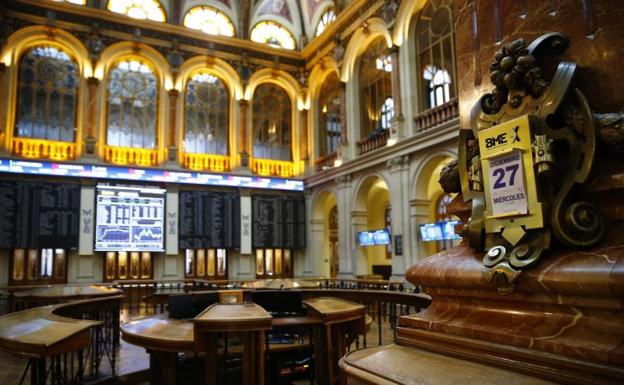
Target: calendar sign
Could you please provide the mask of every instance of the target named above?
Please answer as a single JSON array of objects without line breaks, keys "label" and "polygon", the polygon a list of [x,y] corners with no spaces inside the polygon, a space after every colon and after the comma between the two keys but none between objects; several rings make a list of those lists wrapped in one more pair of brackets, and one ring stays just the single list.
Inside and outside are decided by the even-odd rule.
[{"label": "calendar sign", "polygon": [[493,216],[518,215],[528,214],[528,201],[526,188],[524,179],[524,169],[521,150],[516,150],[508,154],[489,159],[489,172],[490,206]]}]

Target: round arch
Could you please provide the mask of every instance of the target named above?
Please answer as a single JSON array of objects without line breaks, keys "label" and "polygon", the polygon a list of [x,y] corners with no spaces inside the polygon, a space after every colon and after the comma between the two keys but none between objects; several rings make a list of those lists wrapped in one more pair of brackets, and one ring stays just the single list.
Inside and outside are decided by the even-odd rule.
[{"label": "round arch", "polygon": [[6,102],[6,129],[3,142],[5,148],[11,148],[16,117],[17,89],[18,88],[19,62],[23,53],[34,46],[50,44],[62,49],[75,59],[79,67],[81,76],[79,88],[79,94],[76,112],[76,158],[82,154],[82,137],[85,124],[85,111],[87,100],[87,86],[86,79],[92,76],[93,70],[87,49],[77,38],[62,29],[46,26],[30,26],[18,30],[9,36],[6,43],[0,52],[0,60],[7,68],[8,85],[4,91],[3,97]]},{"label": "round arch", "polygon": [[174,87],[178,91],[183,92],[189,78],[197,72],[204,70],[212,74],[217,76],[224,81],[227,86],[230,93],[234,96],[237,101],[243,98],[243,87],[238,73],[226,62],[221,59],[200,55],[189,59],[180,66],[175,82]]},{"label": "round arch", "polygon": [[130,57],[146,59],[152,66],[160,80],[163,88],[169,91],[173,86],[173,81],[170,66],[166,59],[155,49],[145,44],[130,42],[119,42],[110,46],[103,50],[94,71],[94,77],[103,80],[108,73],[112,65],[118,61]]},{"label": "round arch", "polygon": [[444,149],[430,154],[419,162],[411,179],[412,181],[410,185],[412,186],[411,191],[414,194],[413,199],[429,199],[429,183],[432,177],[435,177],[434,172],[436,169],[452,160],[457,158],[457,153],[449,149]]},{"label": "round arch", "polygon": [[326,57],[321,62],[316,64],[310,73],[308,82],[309,84],[308,91],[305,102],[307,108],[312,112],[308,114],[308,122],[309,152],[312,156],[312,162],[317,158],[319,149],[319,129],[320,125],[319,118],[319,109],[318,102],[322,88],[326,80],[331,74],[335,74],[339,80],[340,76],[338,65],[334,58]]},{"label": "round arch", "polygon": [[98,119],[99,125],[97,145],[99,154],[103,154],[106,144],[107,112],[107,76],[113,66],[119,61],[126,59],[138,59],[146,61],[154,71],[159,81],[157,132],[157,141],[156,146],[158,163],[164,162],[165,156],[166,133],[165,129],[169,114],[167,106],[169,102],[167,91],[173,89],[173,84],[170,66],[166,59],[157,51],[153,48],[144,44],[132,42],[120,42],[107,47],[101,54],[93,75],[102,82],[98,88]]},{"label": "round arch", "polygon": [[325,1],[318,8],[313,15],[309,15],[308,20],[310,20],[309,26],[309,31],[307,32],[309,41],[310,41],[316,37],[315,35],[317,27],[322,17],[329,9],[334,8],[334,5],[332,1]]},{"label": "round arch", "polygon": [[403,1],[400,5],[397,14],[392,36],[392,39],[395,45],[400,46],[408,39],[410,28],[414,15],[420,11],[427,4],[427,0],[415,0],[411,1]]},{"label": "round arch", "polygon": [[375,17],[367,20],[366,23],[366,28],[362,27],[358,28],[351,39],[346,49],[343,61],[342,69],[340,77],[343,82],[347,82],[353,75],[354,70],[357,68],[356,64],[360,56],[368,47],[371,42],[380,36],[384,38],[389,49],[393,46],[392,39],[385,21],[380,18]]},{"label": "round arch", "polygon": [[291,151],[293,163],[293,172],[296,175],[303,171],[303,167],[300,163],[300,142],[301,114],[298,112],[305,108],[302,92],[296,80],[289,74],[282,70],[278,70],[270,68],[263,68],[252,75],[249,79],[244,95],[244,99],[248,101],[250,105],[247,117],[247,125],[246,148],[251,149],[253,145],[253,96],[257,87],[262,84],[267,83],[275,84],[285,90],[291,101],[291,109],[292,113],[291,118],[292,123],[291,134]]},{"label": "round arch", "polygon": [[340,73],[338,65],[336,61],[333,57],[325,57],[322,61],[314,66],[310,73],[308,81],[309,85],[305,103],[307,106],[311,107],[318,98],[321,89],[327,77],[333,72],[340,79]]},{"label": "round arch", "polygon": [[237,125],[238,109],[238,102],[243,96],[243,89],[239,75],[228,63],[218,58],[214,58],[203,55],[192,57],[181,65],[177,75],[174,88],[181,93],[177,100],[177,111],[181,111],[181,113],[176,114],[177,142],[181,151],[178,151],[178,160],[182,162],[184,154],[183,147],[185,131],[185,99],[186,85],[189,79],[197,73],[203,71],[216,76],[223,81],[228,90],[229,96],[229,113],[228,136],[227,140],[230,151],[230,164],[234,164],[236,157],[235,144],[237,143],[238,133],[236,129]]},{"label": "round arch", "polygon": [[180,25],[183,25],[184,18],[189,11],[194,8],[200,6],[206,6],[214,8],[222,12],[227,15],[234,26],[235,34],[236,36],[240,36],[241,32],[238,28],[239,23],[237,9],[236,7],[230,7],[224,2],[213,0],[205,1],[207,0],[189,0],[185,1],[180,14]]},{"label": "round arch", "polygon": [[363,176],[357,180],[352,191],[351,204],[351,211],[362,211],[366,209],[367,205],[366,203],[367,195],[373,185],[379,181],[382,181],[385,185],[386,189],[390,190],[389,178],[382,173],[378,172],[373,172]]},{"label": "round arch", "polygon": [[278,85],[286,90],[294,104],[294,109],[302,110],[305,109],[304,99],[298,83],[291,75],[284,71],[271,68],[263,68],[256,72],[249,78],[247,86],[244,93],[244,100],[251,101],[255,90],[260,84],[268,82]]}]

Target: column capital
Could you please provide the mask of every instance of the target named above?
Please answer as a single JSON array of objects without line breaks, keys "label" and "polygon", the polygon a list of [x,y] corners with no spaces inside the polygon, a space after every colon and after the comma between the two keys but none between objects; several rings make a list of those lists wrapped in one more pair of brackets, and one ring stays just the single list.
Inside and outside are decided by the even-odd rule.
[{"label": "column capital", "polygon": [[386,162],[387,167],[390,168],[391,172],[396,172],[405,169],[409,166],[409,155],[405,154],[407,155],[402,155],[392,158]]},{"label": "column capital", "polygon": [[345,188],[350,187],[352,178],[350,174],[344,174],[346,175],[341,175],[337,177],[336,177],[335,181],[338,186],[338,188]]}]

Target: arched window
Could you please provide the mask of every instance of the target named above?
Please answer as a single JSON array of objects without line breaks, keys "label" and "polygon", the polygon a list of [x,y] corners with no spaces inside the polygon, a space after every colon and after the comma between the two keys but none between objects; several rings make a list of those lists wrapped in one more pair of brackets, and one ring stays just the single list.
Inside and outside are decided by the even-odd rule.
[{"label": "arched window", "polygon": [[267,44],[274,47],[294,50],[296,45],[292,33],[280,24],[270,21],[264,21],[255,25],[251,30],[250,39],[255,42]]},{"label": "arched window", "polygon": [[165,12],[159,1],[155,0],[108,0],[108,10],[117,13],[123,14],[136,19],[146,19],[159,22],[165,22],[166,18]]},{"label": "arched window", "polygon": [[108,101],[107,144],[113,146],[152,149],[156,148],[156,133],[158,109],[158,101],[159,83],[157,77],[149,66],[135,58],[119,61],[110,71],[108,77]]},{"label": "arched window", "polygon": [[229,92],[221,79],[208,73],[200,73],[190,78],[186,85],[185,114],[184,151],[188,153],[218,154],[223,155],[228,154],[227,138],[229,119]]},{"label": "arched window", "polygon": [[218,9],[207,6],[198,6],[189,10],[186,14],[183,21],[183,25],[189,28],[200,30],[208,34],[213,35],[234,36],[235,32],[234,27],[229,17]]},{"label": "arched window", "polygon": [[381,117],[381,128],[385,130],[390,129],[392,120],[394,113],[394,103],[392,97],[387,97],[384,101],[381,107],[380,115]]},{"label": "arched window", "polygon": [[[361,120],[361,137],[366,137],[389,127],[389,120],[386,122],[382,121],[382,108],[385,104],[386,100],[392,96],[391,78],[392,66],[391,58],[388,54],[388,50],[386,42],[382,36],[373,41],[362,55],[360,59],[359,70],[359,81]],[[391,119],[391,110],[386,117]]]},{"label": "arched window", "polygon": [[80,78],[79,67],[75,60],[59,48],[43,45],[31,48],[22,55],[19,66],[18,98],[15,136],[20,137],[70,142],[75,142],[76,113]]},{"label": "arched window", "polygon": [[333,9],[330,9],[324,13],[321,18],[318,24],[316,29],[315,36],[317,36],[321,35],[328,25],[334,21],[335,21],[336,17],[336,15]]},{"label": "arched window", "polygon": [[292,112],[291,99],[284,89],[274,84],[269,83],[265,83],[258,86],[254,92],[252,108],[253,124],[253,157],[288,161],[291,160],[291,138]]},{"label": "arched window", "polygon": [[322,156],[331,154],[336,152],[340,141],[342,123],[341,112],[342,104],[344,100],[344,93],[342,84],[336,75],[333,73],[326,78],[319,95],[318,108],[320,112],[319,117],[319,155]]},{"label": "arched window", "polygon": [[454,25],[453,21],[454,5],[454,0],[444,0],[438,2],[430,1],[419,17],[416,28],[417,62],[419,66],[419,86],[421,98],[421,109],[427,109],[439,106],[447,102],[456,95],[455,74],[454,39]]}]

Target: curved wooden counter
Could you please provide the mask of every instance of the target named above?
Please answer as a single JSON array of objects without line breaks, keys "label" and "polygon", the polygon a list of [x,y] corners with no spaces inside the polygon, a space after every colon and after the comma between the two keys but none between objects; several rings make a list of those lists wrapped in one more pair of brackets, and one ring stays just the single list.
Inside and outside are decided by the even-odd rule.
[{"label": "curved wooden counter", "polygon": [[192,321],[186,321],[170,319],[163,315],[156,317],[148,317],[131,321],[125,324],[121,327],[123,338],[126,342],[149,349],[171,352],[187,352],[194,351],[194,327]]},{"label": "curved wooden counter", "polygon": [[22,299],[40,299],[55,300],[59,302],[63,301],[79,299],[95,298],[120,295],[123,294],[122,290],[107,286],[93,285],[83,286],[53,285],[55,286],[50,286],[17,292],[13,294],[14,297]]},{"label": "curved wooden counter", "polygon": [[32,357],[48,356],[85,348],[89,342],[89,328],[103,323],[99,321],[78,320],[56,315],[53,313],[61,308],[75,305],[73,304],[62,304],[34,308],[13,313],[0,317],[0,348],[10,353],[17,353]]},{"label": "curved wooden counter", "polygon": [[210,306],[197,316],[193,321],[196,331],[222,332],[235,331],[239,332],[244,331],[254,331],[271,329],[271,323],[272,317],[265,309],[258,305],[252,303],[236,304],[219,304],[217,303]]},{"label": "curved wooden counter", "polygon": [[392,344],[380,347],[357,350],[346,354],[340,361],[340,366],[346,374],[349,385],[444,385],[467,384],[495,385],[499,384],[520,385],[547,385],[555,383],[486,365],[471,362],[422,350]]},{"label": "curved wooden counter", "polygon": [[[42,306],[8,314],[0,318],[0,349],[13,354],[19,354],[29,358],[29,365],[31,384],[46,384],[48,377],[63,382],[81,382],[87,371],[90,376],[98,377],[100,358],[109,352],[114,352],[118,344],[118,325],[119,305],[123,296],[117,295],[72,301],[60,304]],[[108,358],[113,375],[115,370],[115,354],[109,354]],[[92,333],[91,328],[97,328],[98,332]],[[86,351],[88,355],[82,355]]]},{"label": "curved wooden counter", "polygon": [[[164,316],[148,317],[125,324],[121,326],[122,338],[127,342],[146,348],[150,354],[152,382],[157,383],[172,383],[176,382],[175,353],[186,352],[206,353],[205,369],[207,384],[215,383],[214,375],[217,371],[217,343],[220,333],[240,333],[243,344],[243,354],[245,358],[243,366],[243,384],[261,384],[264,379],[264,355],[267,349],[271,351],[283,350],[285,346],[277,345],[273,348],[265,343],[265,331],[273,328],[297,326],[303,326],[311,328],[313,336],[315,354],[317,361],[315,367],[316,377],[322,384],[321,377],[327,372],[330,384],[338,382],[338,360],[344,353],[350,341],[359,334],[366,332],[366,321],[365,306],[336,298],[322,297],[303,300],[308,310],[308,316],[274,318],[260,306],[251,303],[237,304],[213,304],[192,320],[182,321],[169,319]],[[300,344],[292,347],[301,348]]]}]

